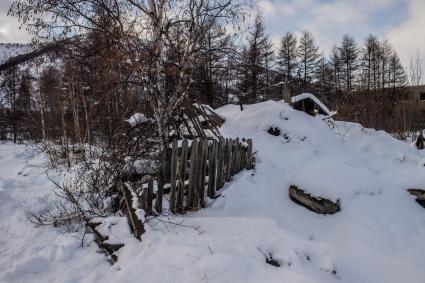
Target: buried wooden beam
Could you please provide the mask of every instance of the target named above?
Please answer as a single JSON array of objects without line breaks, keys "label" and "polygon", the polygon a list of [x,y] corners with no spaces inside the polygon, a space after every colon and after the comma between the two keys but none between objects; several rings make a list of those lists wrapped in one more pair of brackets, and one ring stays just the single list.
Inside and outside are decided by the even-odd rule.
[{"label": "buried wooden beam", "polygon": [[412,195],[416,197],[416,202],[420,205],[425,208],[425,190],[413,188],[407,189],[407,191]]},{"label": "buried wooden beam", "polygon": [[292,185],[289,188],[289,198],[299,205],[303,206],[312,211],[321,214],[335,214],[341,210],[339,200],[335,203],[325,198],[311,196],[311,195],[306,193],[302,190],[296,186]]},{"label": "buried wooden beam", "polygon": [[132,232],[137,239],[141,240],[141,236],[145,231],[144,227],[142,223],[138,218],[136,214],[136,210],[133,208],[132,203],[132,197],[131,193],[127,187],[126,185],[121,183],[120,186],[122,191],[125,204],[127,212],[127,217],[129,225],[132,231]]}]

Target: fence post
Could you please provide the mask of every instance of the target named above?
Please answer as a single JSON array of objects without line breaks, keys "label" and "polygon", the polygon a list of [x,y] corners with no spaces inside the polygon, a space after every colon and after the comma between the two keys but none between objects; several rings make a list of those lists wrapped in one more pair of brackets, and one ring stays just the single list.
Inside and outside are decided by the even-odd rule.
[{"label": "fence post", "polygon": [[235,142],[233,144],[233,153],[232,168],[231,175],[234,176],[237,172],[237,164],[238,152],[239,142],[239,138],[236,138]]},{"label": "fence post", "polygon": [[210,156],[208,162],[209,169],[208,180],[208,196],[209,198],[213,198],[215,197],[216,187],[216,173],[218,144],[217,140],[213,140],[212,148],[210,154]]},{"label": "fence post", "polygon": [[223,186],[223,161],[225,145],[225,141],[221,136],[219,142],[218,146],[217,163],[217,171],[216,186],[217,190],[220,190]]},{"label": "fence post", "polygon": [[177,212],[182,212],[183,210],[183,203],[184,193],[185,181],[186,167],[187,159],[188,145],[188,141],[184,140],[182,144],[182,151],[180,160],[178,168],[179,170],[178,186],[177,197],[177,203],[176,208]]},{"label": "fence post", "polygon": [[252,139],[248,139],[247,141],[248,145],[247,154],[247,162],[246,169],[250,170],[251,169],[252,169],[253,154],[252,151],[253,150],[252,143]]},{"label": "fence post", "polygon": [[230,182],[231,178],[232,163],[233,157],[232,151],[233,147],[233,143],[232,139],[229,139],[227,144],[226,153],[226,182]]},{"label": "fence post", "polygon": [[192,141],[191,155],[190,162],[189,187],[188,198],[187,204],[188,208],[192,208],[194,207],[195,197],[195,191],[197,187],[196,184],[196,171],[198,160],[198,142],[196,139]]},{"label": "fence post", "polygon": [[175,213],[176,192],[176,188],[177,162],[178,141],[174,140],[172,144],[172,150],[170,166],[170,202],[169,206],[171,213]]},{"label": "fence post", "polygon": [[202,207],[201,208],[205,207],[205,185],[206,173],[206,169],[208,154],[208,148],[209,146],[208,139],[204,139],[202,145],[201,152],[200,150],[201,155],[200,164],[199,185],[198,189],[199,189],[198,193],[199,197],[199,207]]},{"label": "fence post", "polygon": [[147,202],[147,210],[148,208],[147,214],[150,215],[152,214],[153,207],[152,209],[153,194],[154,182],[152,178],[148,183],[147,194],[146,200]]},{"label": "fence post", "polygon": [[159,169],[158,180],[157,196],[155,206],[155,210],[159,213],[163,212],[162,211],[162,204],[163,192],[164,180],[166,168],[166,149],[162,152],[161,156],[162,155],[161,161]]}]

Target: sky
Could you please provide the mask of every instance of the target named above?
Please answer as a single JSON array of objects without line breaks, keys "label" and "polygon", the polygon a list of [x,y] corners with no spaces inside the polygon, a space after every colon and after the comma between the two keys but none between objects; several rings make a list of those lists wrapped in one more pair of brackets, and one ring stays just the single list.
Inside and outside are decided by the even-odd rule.
[{"label": "sky", "polygon": [[[281,36],[286,32],[290,31],[298,33],[303,30],[308,30],[312,32],[323,51],[326,55],[334,43],[338,43],[344,34],[350,34],[356,38],[359,43],[363,42],[367,35],[374,34],[381,38],[388,38],[398,52],[404,65],[408,66],[411,56],[418,52],[425,58],[425,0],[257,0],[264,15],[267,31],[273,42],[277,45]],[[19,29],[19,24],[15,18],[7,16],[7,12],[12,0],[0,0],[0,42],[29,42],[31,37],[23,29]]]}]

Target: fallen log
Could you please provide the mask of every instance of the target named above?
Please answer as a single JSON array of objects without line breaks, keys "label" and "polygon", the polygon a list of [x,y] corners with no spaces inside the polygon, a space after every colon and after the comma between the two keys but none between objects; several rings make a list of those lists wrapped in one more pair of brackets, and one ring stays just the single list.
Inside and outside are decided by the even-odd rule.
[{"label": "fallen log", "polygon": [[420,205],[425,208],[425,190],[412,188],[406,190],[412,195],[416,197],[416,202]]},{"label": "fallen log", "polygon": [[321,214],[335,214],[341,210],[339,200],[336,203],[322,197],[315,197],[305,192],[294,185],[289,186],[289,196],[291,200],[300,205],[303,206],[312,211]]}]

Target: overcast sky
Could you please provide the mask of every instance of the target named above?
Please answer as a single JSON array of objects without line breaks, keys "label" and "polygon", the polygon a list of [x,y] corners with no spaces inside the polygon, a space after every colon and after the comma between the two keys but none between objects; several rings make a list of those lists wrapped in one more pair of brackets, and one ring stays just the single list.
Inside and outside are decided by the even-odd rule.
[{"label": "overcast sky", "polygon": [[[268,33],[274,42],[278,43],[280,36],[287,31],[298,32],[305,29],[310,30],[315,36],[322,49],[327,53],[334,42],[339,42],[344,34],[351,34],[361,43],[368,34],[375,34],[381,38],[387,37],[399,53],[404,65],[408,64],[410,56],[418,50],[425,57],[425,0],[260,0],[259,4],[264,13]],[[7,11],[12,0],[0,0],[0,42],[28,42],[31,38],[24,30],[20,30],[16,19],[7,16]]]}]

